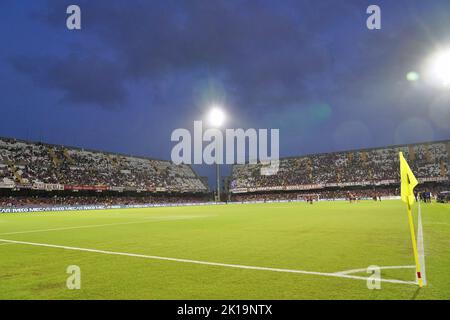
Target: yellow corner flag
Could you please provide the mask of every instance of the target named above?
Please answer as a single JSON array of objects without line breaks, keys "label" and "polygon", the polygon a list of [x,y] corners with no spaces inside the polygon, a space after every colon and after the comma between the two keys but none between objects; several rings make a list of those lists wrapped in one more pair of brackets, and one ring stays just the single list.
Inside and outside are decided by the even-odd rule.
[{"label": "yellow corner flag", "polygon": [[401,198],[407,205],[407,210],[409,223],[412,242],[418,283],[421,288],[423,285],[423,281],[421,276],[420,265],[417,248],[413,218],[411,210],[411,205],[415,202],[414,189],[418,183],[418,182],[408,164],[404,157],[402,152],[399,152],[400,164],[401,191]]},{"label": "yellow corner flag", "polygon": [[401,187],[401,196],[402,200],[410,205],[414,204],[415,198],[413,191],[416,186],[418,182],[408,164],[404,157],[402,152],[399,153],[400,161],[400,165]]}]

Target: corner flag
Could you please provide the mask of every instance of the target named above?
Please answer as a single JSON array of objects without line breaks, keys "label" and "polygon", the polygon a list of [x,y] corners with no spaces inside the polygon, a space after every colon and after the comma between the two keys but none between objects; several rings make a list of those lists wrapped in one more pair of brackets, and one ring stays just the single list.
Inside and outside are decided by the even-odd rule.
[{"label": "corner flag", "polygon": [[415,199],[413,191],[418,182],[408,164],[404,157],[402,152],[399,153],[400,161],[400,165],[401,187],[401,196],[402,200],[410,205],[414,203]]},{"label": "corner flag", "polygon": [[415,235],[413,218],[411,210],[411,205],[415,203],[414,189],[418,183],[418,182],[408,164],[404,157],[402,152],[399,152],[400,164],[401,191],[401,197],[402,201],[406,203],[411,236],[416,267],[416,271],[418,283],[421,288],[423,285],[423,281],[421,276],[420,265],[417,248],[417,244]]}]

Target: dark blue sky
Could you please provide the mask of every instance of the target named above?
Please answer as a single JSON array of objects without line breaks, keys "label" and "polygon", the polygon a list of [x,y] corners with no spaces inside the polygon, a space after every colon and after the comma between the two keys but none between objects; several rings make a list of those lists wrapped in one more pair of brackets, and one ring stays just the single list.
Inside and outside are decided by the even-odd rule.
[{"label": "dark blue sky", "polygon": [[[450,90],[432,86],[422,79],[409,83],[404,76],[410,71],[425,73],[424,62],[437,49],[450,47],[450,0],[347,1],[325,0],[304,1],[216,0],[151,1],[77,0],[33,1],[1,0],[0,5],[0,135],[166,159],[170,159],[170,134],[176,128],[192,128],[192,122],[201,118],[210,102],[219,102],[225,105],[230,118],[227,124],[228,128],[280,128],[280,155],[286,156],[450,138]],[[82,31],[69,31],[66,27],[66,6],[77,3],[82,9]],[[366,28],[366,9],[369,4],[378,4],[382,11],[382,30],[371,31]]]}]

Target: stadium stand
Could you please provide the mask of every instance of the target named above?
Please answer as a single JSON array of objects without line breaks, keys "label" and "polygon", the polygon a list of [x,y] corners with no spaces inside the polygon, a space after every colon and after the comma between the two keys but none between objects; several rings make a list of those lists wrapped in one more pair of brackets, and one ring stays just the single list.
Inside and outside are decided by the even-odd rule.
[{"label": "stadium stand", "polygon": [[432,188],[436,192],[443,188],[448,188],[450,169],[450,141],[435,142],[340,152],[310,155],[305,156],[280,159],[279,171],[275,175],[265,176],[260,173],[262,164],[246,164],[233,166],[229,189],[232,195],[231,199],[237,201],[261,199],[293,199],[307,193],[316,192],[322,198],[346,198],[349,193],[366,198],[371,198],[375,195],[380,196],[392,196],[398,194],[399,174],[399,165],[398,154],[401,150],[409,161],[412,169],[421,182],[426,184],[428,189]]},{"label": "stadium stand", "polygon": [[[169,161],[146,158],[39,143],[29,142],[0,137],[0,207],[15,207],[69,205],[129,205],[171,203],[190,203],[211,201],[211,195],[205,182],[187,165],[175,165]],[[281,159],[278,173],[270,176],[260,175],[262,164],[234,165],[229,180],[229,201],[266,201],[289,200],[369,198],[376,199],[398,196],[399,176],[398,152],[403,151],[412,169],[421,183],[416,190],[438,193],[449,188],[450,162],[450,140],[426,143],[302,156]]]},{"label": "stadium stand", "polygon": [[159,192],[184,193],[208,193],[208,188],[189,165],[176,165],[169,161],[151,159],[68,147],[22,141],[0,137],[0,189],[22,189],[56,191],[71,190]]}]

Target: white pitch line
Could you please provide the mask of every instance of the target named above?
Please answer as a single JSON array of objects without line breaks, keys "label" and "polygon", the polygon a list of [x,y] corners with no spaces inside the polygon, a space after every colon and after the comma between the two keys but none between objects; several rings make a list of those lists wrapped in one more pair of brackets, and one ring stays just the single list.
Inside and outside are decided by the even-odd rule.
[{"label": "white pitch line", "polygon": [[93,225],[89,225],[70,227],[66,227],[47,229],[30,230],[4,233],[0,233],[0,235],[8,235],[23,234],[34,233],[54,231],[59,231],[77,229],[94,228],[98,227],[115,226],[120,225],[139,224],[153,222],[167,221],[184,220],[200,218],[207,217],[211,216],[187,216],[185,217],[173,217],[154,219],[156,218],[143,219],[139,221],[135,221],[118,223],[103,224]]},{"label": "white pitch line", "polygon": [[[415,269],[415,265],[409,265],[405,266],[386,266],[378,267],[383,270],[388,269]],[[361,268],[359,269],[353,269],[344,271],[336,272],[336,274],[349,274],[363,272],[367,271],[367,268]]]},{"label": "white pitch line", "polygon": [[419,201],[418,206],[418,228],[417,241],[417,245],[419,260],[421,272],[422,279],[423,281],[423,285],[427,285],[426,274],[425,257],[423,235],[423,231],[421,213],[421,206]]},{"label": "white pitch line", "polygon": [[[355,276],[343,274],[308,271],[277,268],[251,266],[204,261],[157,256],[109,251],[93,249],[74,247],[58,245],[9,240],[5,239],[0,239],[0,241],[5,242],[42,247],[57,248],[61,249],[79,251],[113,255],[133,257],[157,260],[171,261],[176,262],[203,265],[223,267],[255,270],[277,272],[291,273],[302,274],[340,278],[354,279],[367,281],[369,277]],[[416,282],[412,281],[407,281],[392,279],[381,279],[380,281],[384,282],[401,284],[416,285]]]}]

